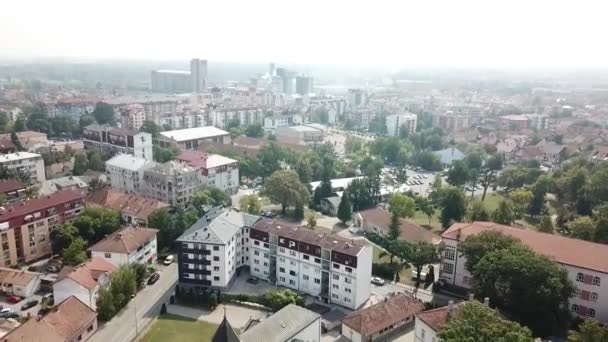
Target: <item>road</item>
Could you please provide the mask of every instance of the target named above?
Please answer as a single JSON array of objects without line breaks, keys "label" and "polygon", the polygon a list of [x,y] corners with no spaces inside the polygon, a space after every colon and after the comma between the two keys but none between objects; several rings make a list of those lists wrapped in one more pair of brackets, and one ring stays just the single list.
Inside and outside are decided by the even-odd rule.
[{"label": "road", "polygon": [[97,332],[88,340],[92,342],[105,342],[109,341],[118,342],[130,342],[155,319],[159,315],[162,303],[168,302],[168,299],[171,295],[177,282],[177,264],[175,263],[158,271],[162,276],[156,283],[141,290],[135,298],[118,314],[111,320],[98,328]]}]

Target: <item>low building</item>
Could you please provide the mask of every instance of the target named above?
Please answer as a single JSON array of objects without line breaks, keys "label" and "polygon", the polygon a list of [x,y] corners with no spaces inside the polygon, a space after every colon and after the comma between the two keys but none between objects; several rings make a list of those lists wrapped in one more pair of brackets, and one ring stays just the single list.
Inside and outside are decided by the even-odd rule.
[{"label": "low building", "polygon": [[3,342],[19,342],[34,341],[57,342],[67,342],[86,341],[97,331],[97,316],[96,312],[84,303],[74,296],[70,296],[61,302],[52,310],[44,316],[28,320],[20,326],[1,338]]},{"label": "low building", "polygon": [[[388,211],[378,207],[373,208],[353,213],[353,225],[367,233],[375,233],[380,235],[384,235],[388,234],[391,220],[391,215]],[[427,242],[435,244],[440,242],[440,238],[427,229],[416,224],[400,219],[400,240],[412,242]]]},{"label": "low building", "polygon": [[17,152],[13,153],[0,155],[0,166],[23,175],[28,178],[31,183],[40,183],[46,180],[44,162],[41,155],[35,153],[23,152]]},{"label": "low building", "polygon": [[202,185],[199,177],[199,173],[196,169],[178,161],[170,161],[163,164],[158,164],[143,171],[142,185],[139,190],[141,194],[164,202],[176,207],[187,207],[191,201],[194,194],[200,189]]},{"label": "low building", "polygon": [[239,336],[239,341],[244,342],[257,342],[261,341],[270,342],[316,341],[321,341],[321,316],[318,314],[294,304],[289,304],[269,317],[245,331]]},{"label": "low building", "polygon": [[41,274],[36,272],[23,271],[18,269],[6,268],[0,268],[0,290],[8,295],[14,295],[26,298],[30,297],[40,289],[41,279]]},{"label": "low building", "polygon": [[50,232],[65,223],[71,223],[84,209],[83,197],[80,192],[72,190],[65,190],[46,196],[42,196],[28,201],[11,204],[0,208],[0,265],[7,266],[12,266],[22,262],[29,263],[52,254]]},{"label": "low building", "polygon": [[120,212],[123,220],[128,224],[140,226],[147,226],[148,218],[154,211],[161,209],[169,208],[169,204],[152,198],[148,198],[138,195],[130,194],[111,188],[104,188],[97,191],[89,193],[85,198],[86,206],[90,207],[109,208]]},{"label": "low building", "polygon": [[526,115],[507,115],[499,118],[500,129],[505,130],[523,130],[528,128],[529,120]]},{"label": "low building", "polygon": [[47,134],[39,132],[33,131],[24,131],[16,133],[18,139],[23,149],[27,150],[34,149],[37,147],[48,146]]},{"label": "low building", "polygon": [[465,157],[464,153],[458,149],[454,147],[449,148],[433,152],[434,154],[438,156],[444,168],[448,168],[452,165],[454,161],[463,160]]},{"label": "low building", "polygon": [[326,215],[335,216],[337,215],[338,208],[341,201],[341,196],[337,194],[333,194],[333,195],[328,197],[320,199],[320,204],[321,212]]},{"label": "low building", "polygon": [[106,125],[89,125],[84,128],[82,133],[84,145],[87,150],[97,151],[107,156],[111,156],[118,153],[123,153],[128,154],[151,161],[153,160],[153,152],[152,137],[150,133],[136,131],[131,129],[123,128],[117,128]]},{"label": "low building", "polygon": [[382,301],[360,310],[353,312],[344,318],[342,322],[342,335],[353,342],[357,342],[374,341],[382,339],[390,339],[389,335],[397,333],[411,326],[415,321],[415,315],[423,311],[425,307],[421,300],[400,293],[387,297]]},{"label": "low building", "polygon": [[608,245],[602,244],[524,229],[487,222],[475,222],[471,223],[457,223],[453,225],[442,234],[442,243],[446,246],[442,254],[439,278],[453,286],[468,289],[472,288],[472,275],[465,269],[466,259],[460,248],[460,243],[470,236],[476,235],[485,231],[496,231],[519,240],[525,245],[535,252],[550,258],[562,266],[568,273],[568,277],[576,287],[575,295],[569,299],[571,312],[583,318],[593,318],[604,323],[608,322],[608,264],[604,261],[608,259]]},{"label": "low building", "polygon": [[231,140],[228,132],[213,126],[206,126],[204,127],[199,127],[168,131],[160,132],[158,139],[160,146],[165,147],[174,146],[182,150],[196,150],[205,143],[210,142],[224,144],[229,144]]},{"label": "low building", "polygon": [[69,176],[47,180],[42,183],[39,190],[39,195],[48,195],[64,190],[75,190],[79,192],[84,195],[87,193],[88,188],[88,184],[81,179],[80,177],[76,176]]},{"label": "low building", "polygon": [[200,180],[202,185],[206,185],[213,186],[232,194],[238,192],[239,180],[239,161],[216,154],[208,154],[198,151],[186,150],[181,153],[176,159],[198,170]]},{"label": "low building", "polygon": [[59,302],[65,300],[71,296],[74,296],[91,308],[95,311],[97,295],[100,288],[110,283],[110,274],[118,268],[102,258],[95,257],[80,265],[75,267],[65,266],[59,274],[57,280],[53,285],[53,289],[54,301]]},{"label": "low building", "polygon": [[278,141],[286,140],[290,142],[292,141],[296,141],[302,144],[322,142],[325,135],[325,132],[316,128],[307,126],[291,126],[289,127],[280,127],[276,129],[276,136]]},{"label": "low building", "polygon": [[116,266],[119,266],[127,264],[138,263],[146,265],[151,264],[157,259],[157,241],[156,236],[159,230],[149,228],[129,226],[111,234],[87,249],[93,258],[103,258]]},{"label": "low building", "polygon": [[10,203],[21,199],[25,198],[26,190],[26,185],[21,181],[17,179],[9,179],[5,180],[0,180],[0,194],[4,195],[6,202]]},{"label": "low building", "polygon": [[118,154],[105,162],[106,170],[110,176],[111,187],[133,194],[136,194],[142,192],[142,181],[145,170],[156,166],[155,162],[142,158],[126,154]]},{"label": "low building", "polygon": [[386,116],[386,122],[387,132],[389,136],[399,136],[401,128],[404,126],[408,134],[413,134],[416,132],[417,122],[417,117],[415,114],[407,113],[401,114],[395,114]]}]

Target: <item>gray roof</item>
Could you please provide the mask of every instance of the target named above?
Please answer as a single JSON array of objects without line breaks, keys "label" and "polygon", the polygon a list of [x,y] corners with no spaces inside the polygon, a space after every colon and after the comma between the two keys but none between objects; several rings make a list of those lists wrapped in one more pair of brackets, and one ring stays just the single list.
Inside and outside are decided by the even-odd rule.
[{"label": "gray roof", "polygon": [[441,150],[434,152],[437,156],[438,155],[442,163],[442,164],[451,165],[454,161],[461,160],[465,158],[465,156],[461,151],[456,148],[451,147],[453,148],[449,148],[442,150]]},{"label": "gray roof", "polygon": [[216,207],[211,209],[200,219],[194,224],[176,240],[180,242],[201,242],[215,244],[225,244],[232,238],[241,227],[252,227],[260,218],[259,216],[243,213],[234,209],[224,209],[220,207]]},{"label": "gray roof", "polygon": [[106,162],[106,166],[112,166],[121,168],[126,169],[132,171],[137,171],[144,167],[150,167],[156,165],[156,163],[147,160],[142,158],[127,154],[117,154]]},{"label": "gray roof", "polygon": [[77,176],[69,176],[47,180],[42,183],[40,187],[39,193],[43,195],[51,194],[64,189],[75,187],[79,189],[87,188],[88,184],[84,180]]},{"label": "gray roof", "polygon": [[292,337],[315,321],[320,318],[320,315],[311,311],[293,304],[290,304],[245,332],[240,336],[241,342],[281,342],[290,341]]}]

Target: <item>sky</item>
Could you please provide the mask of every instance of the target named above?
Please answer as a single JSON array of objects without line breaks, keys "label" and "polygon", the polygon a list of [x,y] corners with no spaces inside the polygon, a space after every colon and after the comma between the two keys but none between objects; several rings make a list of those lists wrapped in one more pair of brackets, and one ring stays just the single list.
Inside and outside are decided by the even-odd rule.
[{"label": "sky", "polygon": [[411,0],[310,0],[302,1],[280,0],[175,0],[167,1],[147,0],[6,0],[0,6],[0,58],[62,57],[77,58],[168,60],[188,60],[194,57],[206,58],[210,61],[253,63],[273,61],[279,63],[385,66],[498,67],[608,67],[608,21],[604,17],[608,9],[607,1],[563,0],[453,0],[449,1]]}]

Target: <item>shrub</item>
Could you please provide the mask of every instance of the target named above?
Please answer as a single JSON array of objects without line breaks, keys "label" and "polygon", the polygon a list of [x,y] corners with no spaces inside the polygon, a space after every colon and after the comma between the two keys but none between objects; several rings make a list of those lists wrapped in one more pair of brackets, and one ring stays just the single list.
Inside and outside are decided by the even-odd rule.
[{"label": "shrub", "polygon": [[394,277],[397,270],[396,271],[397,264],[385,264],[373,263],[372,266],[372,275],[375,276],[383,278],[392,280]]}]

